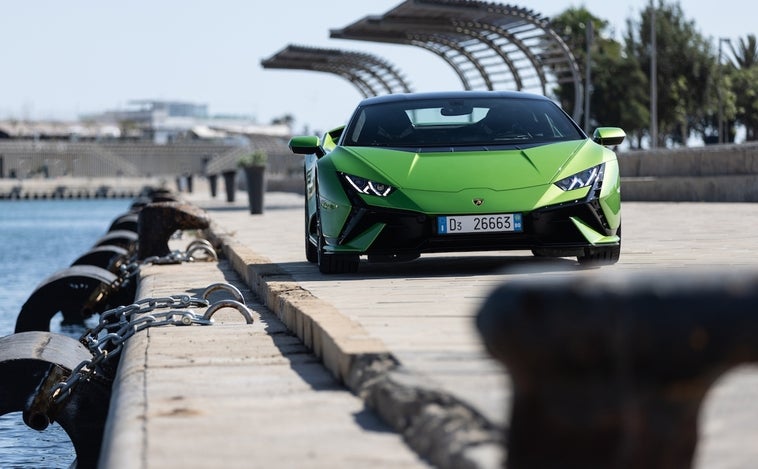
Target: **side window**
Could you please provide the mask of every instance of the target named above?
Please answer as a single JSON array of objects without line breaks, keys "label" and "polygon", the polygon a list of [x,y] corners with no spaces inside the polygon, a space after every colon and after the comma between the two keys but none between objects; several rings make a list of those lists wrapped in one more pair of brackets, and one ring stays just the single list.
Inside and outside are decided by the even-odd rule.
[{"label": "side window", "polygon": [[550,129],[548,136],[565,139],[567,140],[580,139],[581,135],[575,126],[573,126],[569,118],[565,115],[561,109],[554,105],[550,105],[544,108],[544,118]]},{"label": "side window", "polygon": [[355,124],[350,135],[350,139],[351,143],[356,144],[360,143],[360,138],[361,134],[365,127],[366,119],[366,113],[363,109],[356,120]]}]

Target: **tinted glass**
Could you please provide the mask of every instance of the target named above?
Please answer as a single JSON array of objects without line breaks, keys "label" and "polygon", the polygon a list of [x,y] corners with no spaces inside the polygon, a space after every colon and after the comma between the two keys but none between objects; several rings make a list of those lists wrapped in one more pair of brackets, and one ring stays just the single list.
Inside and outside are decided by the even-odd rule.
[{"label": "tinted glass", "polygon": [[343,145],[352,146],[377,146],[425,148],[459,146],[527,146],[586,138],[568,116],[556,105],[550,101],[512,98],[486,99],[472,98],[468,99],[445,99],[406,101],[393,103],[381,103],[360,107],[354,115],[346,130]]}]

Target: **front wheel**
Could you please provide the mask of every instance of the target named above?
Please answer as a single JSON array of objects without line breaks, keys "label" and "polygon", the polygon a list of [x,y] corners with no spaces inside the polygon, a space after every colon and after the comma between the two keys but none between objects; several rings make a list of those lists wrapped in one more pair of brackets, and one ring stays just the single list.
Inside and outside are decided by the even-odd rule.
[{"label": "front wheel", "polygon": [[355,254],[343,254],[325,253],[324,247],[325,241],[320,228],[321,224],[319,219],[318,226],[318,239],[317,258],[319,271],[324,274],[330,274],[353,273],[357,272],[360,260],[359,255]]},{"label": "front wheel", "polygon": [[310,231],[308,212],[308,201],[306,197],[305,208],[305,226],[304,235],[305,253],[307,261],[311,263],[318,263],[318,245],[314,244],[311,240]]},{"label": "front wheel", "polygon": [[609,265],[613,265],[619,261],[621,249],[621,226],[619,226],[616,233],[619,238],[619,242],[618,245],[606,247],[590,248],[585,249],[584,255],[578,256],[577,259],[580,265],[596,266]]},{"label": "front wheel", "polygon": [[317,246],[314,246],[306,232],[305,239],[305,250],[306,258],[309,263],[318,263],[318,250]]},{"label": "front wheel", "polygon": [[320,272],[324,274],[331,274],[354,273],[358,271],[359,263],[360,261],[358,255],[338,254],[325,254],[321,253],[318,264]]},{"label": "front wheel", "polygon": [[587,249],[584,255],[576,257],[580,265],[598,266],[605,265],[613,265],[619,261],[621,247],[619,245],[608,247]]}]

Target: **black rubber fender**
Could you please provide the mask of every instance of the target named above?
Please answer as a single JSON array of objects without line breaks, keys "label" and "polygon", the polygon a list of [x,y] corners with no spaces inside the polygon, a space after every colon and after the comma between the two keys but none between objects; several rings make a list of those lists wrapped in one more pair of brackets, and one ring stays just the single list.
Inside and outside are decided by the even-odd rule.
[{"label": "black rubber fender", "polygon": [[139,214],[135,212],[131,212],[121,215],[113,220],[107,232],[122,230],[131,231],[136,233],[138,230],[138,222]]},{"label": "black rubber fender", "polygon": [[114,230],[109,232],[96,241],[94,245],[95,247],[105,245],[113,245],[121,247],[130,251],[133,251],[138,241],[138,234],[135,232],[127,230]]},{"label": "black rubber fender", "polygon": [[51,420],[58,422],[70,438],[77,455],[76,468],[96,467],[100,451],[110,398],[110,386],[100,382],[82,381],[73,390],[70,397],[57,408],[54,416],[36,414],[37,409],[31,408],[37,392],[43,385],[50,371],[57,366],[69,373],[83,362],[93,359],[91,353],[79,341],[64,335],[46,332],[31,331],[0,337],[0,391],[0,415],[16,412],[23,412],[25,424],[37,430],[43,430]]},{"label": "black rubber fender", "polygon": [[17,318],[15,332],[36,331],[50,331],[50,320],[60,311],[63,315],[63,322],[67,324],[81,324],[87,318],[108,309],[111,302],[120,303],[123,299],[115,295],[111,287],[119,278],[113,273],[103,268],[89,265],[76,265],[62,270],[45,279],[33,292],[24,304]]},{"label": "black rubber fender", "polygon": [[129,254],[127,250],[119,246],[111,245],[102,245],[94,248],[85,253],[75,260],[71,265],[90,265],[99,267],[117,274],[118,261],[127,259]]}]

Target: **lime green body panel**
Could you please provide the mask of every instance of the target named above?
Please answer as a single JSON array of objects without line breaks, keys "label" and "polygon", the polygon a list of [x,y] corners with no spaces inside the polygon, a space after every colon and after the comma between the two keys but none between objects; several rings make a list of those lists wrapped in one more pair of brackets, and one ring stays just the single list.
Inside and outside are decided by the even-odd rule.
[{"label": "lime green body panel", "polygon": [[[330,154],[330,169],[336,166],[341,171],[388,184],[400,189],[387,197],[360,195],[366,203],[377,207],[398,208],[433,214],[472,214],[481,213],[526,212],[537,208],[584,198],[590,189],[584,188],[565,192],[552,184],[557,180],[607,160],[606,181],[617,181],[602,188],[604,192],[616,194],[616,200],[607,208],[618,213],[620,209],[618,166],[612,152],[588,141],[572,141],[522,150],[506,150],[461,152],[431,153],[415,153],[384,149],[364,148],[338,148]],[[476,197],[484,202],[478,207],[470,202]],[[340,184],[334,177],[331,182]]]},{"label": "lime green body panel", "polygon": [[548,183],[561,174],[569,175],[586,167],[586,160],[594,158],[599,164],[602,160],[602,147],[593,145],[584,152],[583,162],[573,163],[574,155],[586,145],[586,141],[571,141],[521,150],[506,150],[418,153],[381,148],[360,147],[338,148],[330,154],[330,158],[341,171],[352,174],[356,172],[363,177],[384,182],[404,190],[417,190],[454,192],[466,188],[478,187],[498,190],[536,186]]},{"label": "lime green body panel", "polygon": [[377,223],[370,228],[359,235],[351,239],[348,243],[337,245],[329,245],[325,246],[325,252],[365,252],[379,235],[386,225],[382,223]]},{"label": "lime green body panel", "polygon": [[575,217],[571,217],[571,220],[577,228],[587,240],[590,243],[594,245],[613,244],[620,242],[620,237],[616,235],[606,236],[594,230],[582,221]]},{"label": "lime green body panel", "polygon": [[615,158],[605,163],[605,173],[604,182],[599,200],[601,206],[608,223],[612,228],[617,229],[621,223],[621,197],[620,174],[618,163]]},{"label": "lime green body panel", "polygon": [[328,244],[334,243],[346,221],[350,213],[352,206],[339,181],[337,173],[332,164],[331,160],[323,158],[318,162],[319,166],[317,182],[318,186],[318,209],[321,214],[321,220],[322,224],[321,228],[323,236],[327,239]]},{"label": "lime green body panel", "polygon": [[[621,224],[621,201],[619,168],[614,152],[589,140],[570,141],[522,149],[435,152],[419,153],[383,148],[361,147],[341,147],[325,136],[327,157],[306,156],[306,190],[309,196],[309,213],[315,215],[316,201],[312,194],[318,184],[318,209],[321,214],[321,231],[326,241],[324,249],[328,252],[365,252],[386,226],[380,222],[346,241],[339,241],[340,233],[348,221],[353,207],[340,180],[340,173],[351,174],[393,186],[397,190],[385,197],[363,194],[358,195],[369,206],[420,212],[429,215],[447,215],[509,213],[527,213],[541,208],[580,201],[588,197],[589,187],[566,191],[560,189],[553,183],[588,168],[604,163],[604,180],[599,201],[609,226],[615,231]],[[591,245],[619,243],[619,236],[598,233],[581,220],[571,218],[577,229]],[[308,179],[314,172],[318,175],[316,184],[307,185]],[[478,205],[473,203],[474,199],[482,202]]]}]

